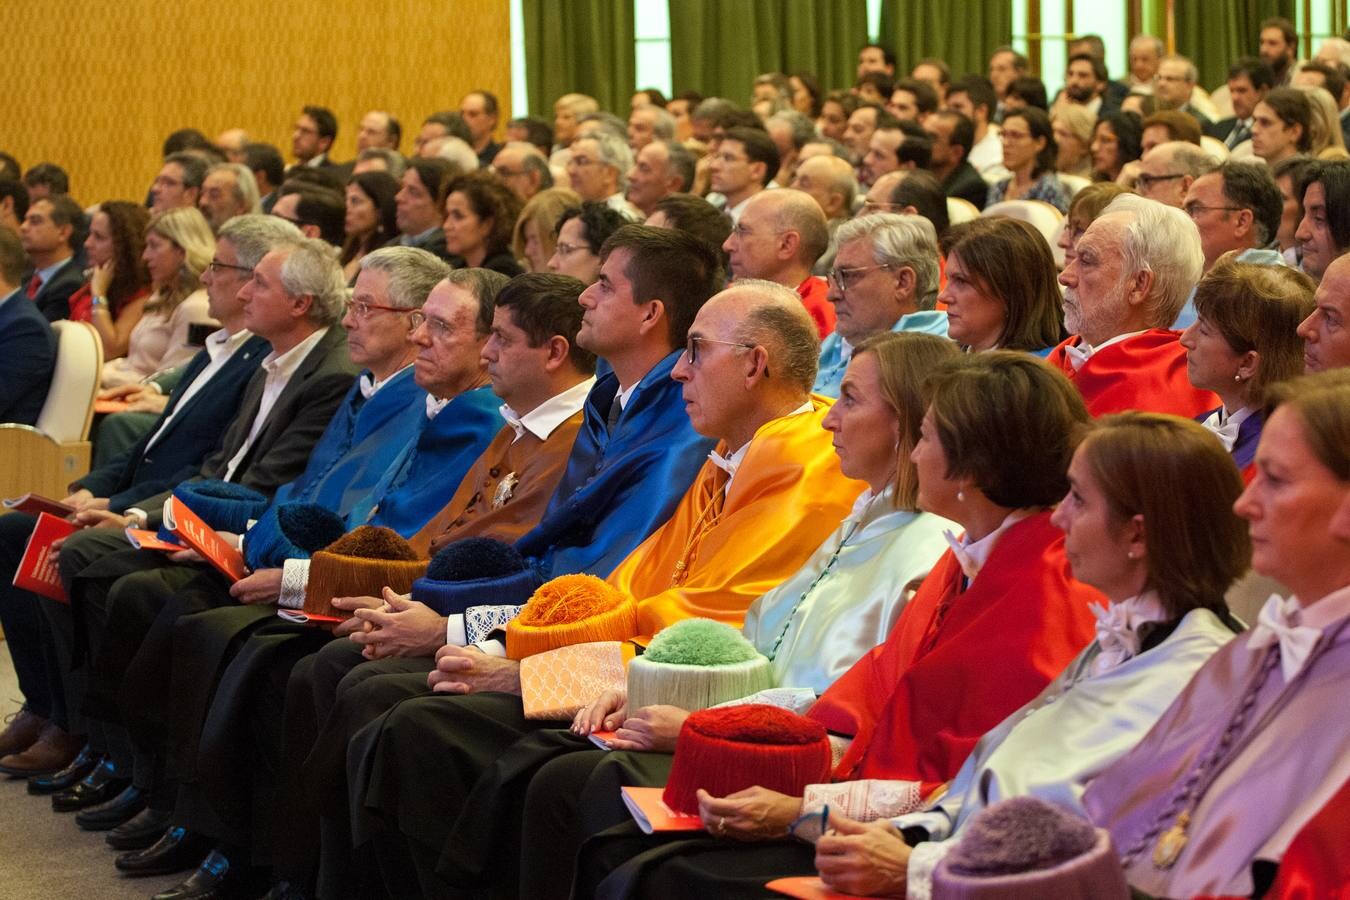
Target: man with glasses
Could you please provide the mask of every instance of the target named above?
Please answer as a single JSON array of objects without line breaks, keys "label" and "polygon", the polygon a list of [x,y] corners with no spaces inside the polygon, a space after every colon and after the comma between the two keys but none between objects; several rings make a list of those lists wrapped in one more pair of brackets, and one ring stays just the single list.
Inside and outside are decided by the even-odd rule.
[{"label": "man with glasses", "polygon": [[208,164],[200,157],[190,153],[178,152],[165,157],[160,171],[152,183],[150,191],[150,206],[152,214],[175,208],[197,206],[202,185],[208,170]]},{"label": "man with glasses", "polygon": [[862,216],[842,225],[836,233],[837,252],[833,269],[829,273],[829,300],[834,304],[836,316],[835,332],[823,341],[813,392],[836,398],[854,346],[871,335],[887,332],[914,331],[947,337],[947,314],[934,309],[939,284],[939,257],[936,234],[931,222],[919,216],[879,213]]},{"label": "man with glasses", "polygon": [[[245,387],[270,348],[265,340],[243,326],[243,308],[236,295],[255,263],[278,241],[298,237],[293,227],[267,216],[242,216],[229,221],[218,236],[214,259],[202,277],[212,316],[222,327],[206,338],[205,347],[185,367],[164,411],[139,442],[113,460],[73,482],[64,502],[78,510],[126,509],[176,481],[184,471],[194,472],[218,441],[241,402]],[[6,764],[7,773],[40,775],[65,769],[61,778],[47,777],[33,787],[34,794],[68,789],[89,772],[98,753],[109,748],[82,723],[82,716],[68,714],[61,668],[44,664],[38,595],[10,586],[14,572],[36,520],[25,513],[0,515],[0,615],[26,704],[14,724],[0,736],[0,751],[23,756]],[[73,768],[66,768],[81,748],[75,735],[86,735],[96,744]]]},{"label": "man with glasses", "polygon": [[553,178],[546,159],[536,148],[527,143],[512,141],[502,146],[492,161],[492,170],[501,177],[503,181],[523,202],[527,202],[542,190],[553,187]]},{"label": "man with glasses", "polygon": [[[697,432],[718,442],[669,520],[608,575],[608,584],[637,602],[639,641],[693,615],[738,624],[765,586],[778,583],[794,572],[846,514],[863,486],[841,475],[829,435],[819,426],[831,402],[811,395],[817,348],[814,326],[793,290],[767,282],[745,279],[712,298],[697,313],[671,376],[680,386],[689,421]],[[419,885],[480,889],[437,874],[437,862],[476,779],[520,739],[551,723],[524,719],[523,702],[531,687],[521,683],[519,663],[470,648],[447,646],[438,652],[437,667],[428,680],[437,693],[409,698],[356,734],[349,747],[354,834],[384,850],[393,845],[391,860],[411,860],[413,871],[396,864],[381,868],[390,896],[417,895]],[[369,698],[396,699],[414,684],[414,675],[372,681]],[[516,872],[484,860],[483,879],[496,885]],[[489,841],[480,851],[493,856],[499,848]]]},{"label": "man with glasses", "polygon": [[[272,346],[245,386],[239,408],[194,476],[191,468],[120,496],[105,506],[88,505],[76,515],[85,527],[59,547],[70,605],[43,601],[55,657],[65,674],[70,711],[86,710],[85,699],[93,692],[106,717],[98,727],[106,737],[101,748],[111,754],[82,781],[59,795],[53,806],[62,810],[88,809],[78,821],[86,829],[109,829],[143,810],[155,778],[153,755],[144,757],[134,785],[131,745],[115,700],[125,660],[97,668],[91,659],[78,671],[73,664],[75,647],[101,647],[110,627],[134,647],[165,600],[163,593],[146,602],[132,596],[113,613],[109,590],[125,579],[151,579],[176,566],[163,554],[130,549],[123,528],[130,525],[155,529],[161,524],[162,507],[172,488],[185,480],[225,479],[269,495],[302,472],[322,431],[332,418],[354,377],[343,330],[336,326],[346,294],[337,262],[322,244],[295,236],[294,228],[278,224],[245,228],[228,223],[221,232],[237,254],[235,263],[218,257],[208,280],[218,283],[217,297],[224,297],[232,287],[241,305],[240,323]],[[240,283],[248,243],[263,245],[249,276]],[[146,455],[152,457],[170,444],[151,435]],[[204,389],[195,402],[212,402],[214,391]],[[163,682],[156,682],[149,692],[163,699]],[[96,678],[94,672],[115,672],[113,679]]]},{"label": "man with glasses", "polygon": [[1150,149],[1141,157],[1139,173],[1136,178],[1135,187],[1139,195],[1181,209],[1189,191],[1195,179],[1214,170],[1218,162],[1201,148],[1192,143],[1180,141],[1168,141]]},{"label": "man with glasses", "polygon": [[630,221],[639,221],[642,217],[641,212],[623,196],[627,181],[627,173],[633,165],[633,154],[625,140],[603,129],[596,129],[584,136],[576,138],[571,145],[571,153],[566,166],[572,189],[584,200],[602,202],[624,215]]},{"label": "man with glasses", "polygon": [[812,268],[828,246],[828,231],[823,212],[808,194],[789,188],[781,188],[773,191],[765,191],[750,198],[740,218],[721,247],[728,253],[733,280],[750,279],[766,280],[795,290],[816,326],[818,335],[822,339],[834,330],[834,310],[826,298],[828,288],[824,279],[811,274]]},{"label": "man with glasses", "polygon": [[293,128],[291,143],[292,153],[296,160],[295,166],[304,166],[314,168],[327,168],[333,166],[327,155],[335,140],[338,129],[337,119],[331,110],[321,106],[309,105],[304,107]]}]

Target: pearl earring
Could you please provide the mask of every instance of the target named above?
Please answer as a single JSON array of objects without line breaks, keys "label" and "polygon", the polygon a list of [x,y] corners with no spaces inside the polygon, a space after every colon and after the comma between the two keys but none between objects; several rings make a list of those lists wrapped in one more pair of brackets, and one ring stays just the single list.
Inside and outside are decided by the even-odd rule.
[{"label": "pearl earring", "polygon": [[1135,551],[1132,550],[1127,552],[1127,559],[1134,560],[1138,557]]},{"label": "pearl earring", "polygon": [[964,491],[959,489],[956,495],[958,502],[964,502],[965,498]]}]

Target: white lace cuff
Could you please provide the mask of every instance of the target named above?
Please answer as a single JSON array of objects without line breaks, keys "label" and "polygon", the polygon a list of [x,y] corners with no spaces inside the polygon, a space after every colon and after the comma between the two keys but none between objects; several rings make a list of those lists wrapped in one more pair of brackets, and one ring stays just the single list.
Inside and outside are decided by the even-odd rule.
[{"label": "white lace cuff", "polygon": [[938,842],[923,842],[912,848],[907,865],[907,900],[931,900],[932,895],[933,873],[940,862],[954,845],[950,840]]},{"label": "white lace cuff", "polygon": [[279,608],[296,609],[303,609],[310,563],[310,559],[286,559],[282,567],[282,579],[278,603]]},{"label": "white lace cuff", "polygon": [[774,706],[801,715],[818,699],[814,691],[807,688],[797,688],[784,687],[766,689],[744,697],[717,704],[717,706],[732,706],[758,704]]},{"label": "white lace cuff", "polygon": [[826,805],[858,821],[868,822],[891,817],[918,809],[923,800],[918,782],[870,779],[837,783],[809,785],[804,793],[803,814],[818,811]]}]

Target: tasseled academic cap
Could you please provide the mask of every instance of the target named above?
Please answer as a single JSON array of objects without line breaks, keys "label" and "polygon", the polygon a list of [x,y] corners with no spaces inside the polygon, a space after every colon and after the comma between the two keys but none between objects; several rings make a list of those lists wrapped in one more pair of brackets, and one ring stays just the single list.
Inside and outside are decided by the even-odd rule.
[{"label": "tasseled academic cap", "polygon": [[270,501],[266,495],[240,484],[218,480],[185,481],[174,488],[173,495],[184,504],[213,530],[241,534],[245,532],[249,521],[262,515]]},{"label": "tasseled academic cap", "polygon": [[729,700],[741,698],[773,686],[771,664],[738,630],[725,623],[703,618],[691,618],[674,623],[656,634],[643,654],[633,659],[628,668],[628,708],[633,710],[652,705],[671,705],[689,711],[701,710]]},{"label": "tasseled academic cap", "polygon": [[698,810],[696,791],[701,788],[718,798],[757,785],[792,796],[802,796],[807,785],[830,780],[831,750],[825,728],[818,723],[774,706],[752,704],[714,708],[692,713],[684,722],[678,737],[669,779],[662,798],[666,805],[677,812],[692,813]]},{"label": "tasseled academic cap", "polygon": [[380,596],[386,586],[398,593],[408,593],[414,581],[426,571],[428,561],[420,559],[407,541],[391,529],[375,526],[361,526],[312,555],[303,610],[308,613],[346,618],[350,613],[333,608],[330,601],[335,597],[358,596]]},{"label": "tasseled academic cap", "polygon": [[461,614],[470,606],[499,605],[519,606],[525,604],[538,585],[538,579],[519,552],[511,545],[491,538],[475,537],[456,541],[442,548],[431,560],[425,575],[412,584],[412,599],[424,604],[445,616]]},{"label": "tasseled academic cap", "polygon": [[1123,900],[1131,895],[1107,831],[1038,797],[1023,796],[1005,800],[983,809],[972,818],[958,843],[938,865],[933,875],[933,900],[1014,900],[1026,897],[1053,897],[1057,900]]},{"label": "tasseled academic cap", "polygon": [[520,614],[506,626],[507,657],[517,660],[563,646],[600,641],[622,641],[637,635],[637,613],[634,601],[601,579],[590,575],[573,574],[557,577],[538,588]]},{"label": "tasseled academic cap", "polygon": [[271,505],[245,536],[244,548],[245,560],[251,570],[280,567],[288,559],[309,559],[312,554],[341,538],[346,530],[343,519],[334,512],[317,504],[299,503],[285,503],[278,505]]}]

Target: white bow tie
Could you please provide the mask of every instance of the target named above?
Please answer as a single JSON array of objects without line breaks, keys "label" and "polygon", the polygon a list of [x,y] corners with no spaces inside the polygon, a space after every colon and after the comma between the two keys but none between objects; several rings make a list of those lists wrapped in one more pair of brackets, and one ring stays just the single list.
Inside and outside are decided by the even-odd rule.
[{"label": "white bow tie", "polygon": [[1140,644],[1138,634],[1131,626],[1124,604],[1110,604],[1105,607],[1095,604],[1089,607],[1096,619],[1096,634],[1100,652],[1092,665],[1093,674],[1101,674],[1138,655]]},{"label": "white bow tie", "polygon": [[1267,648],[1278,641],[1280,652],[1282,672],[1286,683],[1290,682],[1300,671],[1321,635],[1321,629],[1304,626],[1295,626],[1290,623],[1291,614],[1299,608],[1296,598],[1285,599],[1273,593],[1260,611],[1258,622],[1248,642],[1248,648],[1255,650]]},{"label": "white bow tie", "polygon": [[1224,445],[1225,449],[1231,453],[1238,437],[1242,421],[1230,415],[1223,420],[1223,412],[1221,408],[1209,416],[1202,424],[1216,435]]},{"label": "white bow tie", "polygon": [[964,574],[969,580],[973,581],[979,573],[981,566],[954,535],[950,530],[944,530],[943,535],[959,563]]},{"label": "white bow tie", "polygon": [[1094,348],[1085,341],[1081,341],[1079,345],[1069,345],[1065,347],[1065,351],[1070,363],[1075,371],[1079,370],[1091,357],[1095,352]]}]

